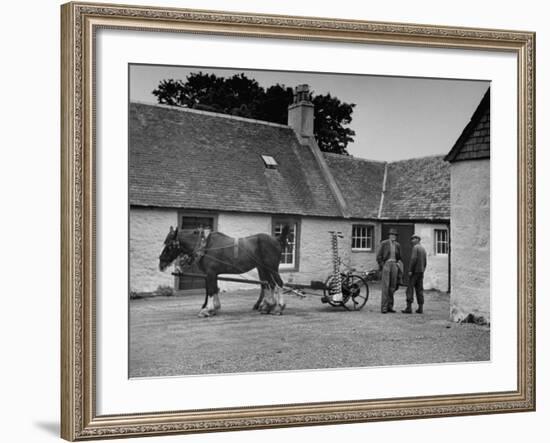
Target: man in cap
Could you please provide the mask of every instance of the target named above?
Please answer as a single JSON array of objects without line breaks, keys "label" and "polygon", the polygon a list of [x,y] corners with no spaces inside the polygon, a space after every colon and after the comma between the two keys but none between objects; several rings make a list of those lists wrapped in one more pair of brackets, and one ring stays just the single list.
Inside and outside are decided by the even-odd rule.
[{"label": "man in cap", "polygon": [[401,252],[399,243],[397,241],[397,230],[390,227],[388,234],[389,238],[381,242],[377,254],[377,261],[382,272],[382,286],[381,313],[392,313],[397,312],[393,309],[394,301],[394,293],[398,284],[398,263],[401,259]]},{"label": "man in cap", "polygon": [[401,312],[409,314],[412,313],[412,304],[414,300],[414,292],[416,292],[416,296],[418,307],[416,313],[422,314],[424,301],[423,290],[423,278],[427,263],[427,256],[425,248],[420,243],[422,239],[416,234],[411,237],[412,248],[408,274],[409,278],[408,286],[406,292],[407,307]]}]

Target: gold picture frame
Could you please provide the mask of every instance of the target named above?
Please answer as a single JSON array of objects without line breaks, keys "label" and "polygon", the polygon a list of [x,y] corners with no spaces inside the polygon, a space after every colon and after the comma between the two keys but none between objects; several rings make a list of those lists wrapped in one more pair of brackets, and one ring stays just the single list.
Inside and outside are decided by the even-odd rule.
[{"label": "gold picture frame", "polygon": [[[527,411],[535,410],[535,34],[530,32],[316,18],[100,4],[73,2],[61,6],[62,37],[61,44],[62,105],[61,250],[62,271],[61,334],[61,436],[70,441],[100,438],[205,432],[435,417]],[[380,44],[434,48],[452,48],[510,52],[517,55],[518,81],[518,143],[517,147],[518,167],[518,270],[517,302],[518,306],[517,389],[513,391],[376,400],[346,401],[179,411],[169,411],[101,416],[96,414],[95,369],[95,245],[94,96],[94,35],[99,28],[239,36]]]}]

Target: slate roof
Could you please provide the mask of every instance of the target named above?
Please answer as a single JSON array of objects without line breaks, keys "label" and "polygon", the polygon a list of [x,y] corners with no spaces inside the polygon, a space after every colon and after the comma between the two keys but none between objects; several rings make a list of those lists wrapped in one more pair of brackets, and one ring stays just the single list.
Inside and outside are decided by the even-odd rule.
[{"label": "slate roof", "polygon": [[451,150],[444,159],[450,162],[490,158],[490,87],[482,99],[462,133]]},{"label": "slate roof", "polygon": [[444,161],[443,156],[431,156],[388,163],[386,189],[381,214],[381,219],[400,219],[445,220],[450,219],[450,165]]},{"label": "slate roof", "polygon": [[[294,131],[287,126],[202,111],[131,102],[129,112],[129,199],[131,205],[157,207],[335,217],[342,217],[343,213],[327,182],[332,178],[340,190],[347,204],[347,217],[369,219],[378,218],[385,173],[386,177],[386,189],[380,215],[382,219],[437,220],[450,219],[450,165],[441,157],[427,157],[390,163],[371,161],[353,157],[326,153],[322,156],[326,165],[316,159],[309,146],[300,145]],[[266,168],[261,155],[272,156],[279,165],[274,169]]]},{"label": "slate roof", "polygon": [[338,154],[324,153],[324,157],[331,172],[347,203],[347,211],[350,217],[357,218],[376,218],[378,214],[384,177],[385,162],[372,161]]},{"label": "slate roof", "polygon": [[[132,205],[233,211],[292,214],[299,215],[342,216],[341,211],[310,148],[299,144],[293,130],[286,126],[200,111],[157,105],[131,103],[129,111],[129,200]],[[276,169],[267,169],[260,155],[271,155],[279,165]]]}]

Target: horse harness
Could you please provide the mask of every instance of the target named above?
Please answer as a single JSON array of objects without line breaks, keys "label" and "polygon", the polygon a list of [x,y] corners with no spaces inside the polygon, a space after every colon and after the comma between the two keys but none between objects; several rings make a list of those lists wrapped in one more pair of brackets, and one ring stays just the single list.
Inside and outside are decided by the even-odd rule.
[{"label": "horse harness", "polygon": [[[206,246],[210,233],[205,234],[205,229],[199,228],[199,235],[196,243],[191,253],[192,254],[185,254],[182,258],[182,265],[191,265],[196,262],[200,261],[204,256],[208,250]],[[234,238],[232,248],[233,246],[233,255],[236,260],[239,256],[239,238]],[[179,238],[173,241],[178,244],[176,246],[182,247]],[[212,257],[214,260],[224,262],[220,260],[216,259]],[[225,248],[231,245],[229,245],[222,247]]]},{"label": "horse harness", "polygon": [[[206,249],[206,245],[208,237],[202,228],[198,228],[199,234],[195,245],[190,255],[185,254],[188,258],[184,260],[190,265],[194,263],[199,261],[205,255]],[[179,239],[176,239],[177,244],[181,249],[181,244]]]}]

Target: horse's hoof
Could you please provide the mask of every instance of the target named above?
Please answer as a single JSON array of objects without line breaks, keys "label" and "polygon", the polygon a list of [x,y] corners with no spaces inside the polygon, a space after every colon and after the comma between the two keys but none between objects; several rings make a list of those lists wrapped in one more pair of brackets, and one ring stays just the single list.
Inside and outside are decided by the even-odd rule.
[{"label": "horse's hoof", "polygon": [[264,305],[260,311],[261,314],[270,314],[273,310],[274,306],[268,305]]}]

